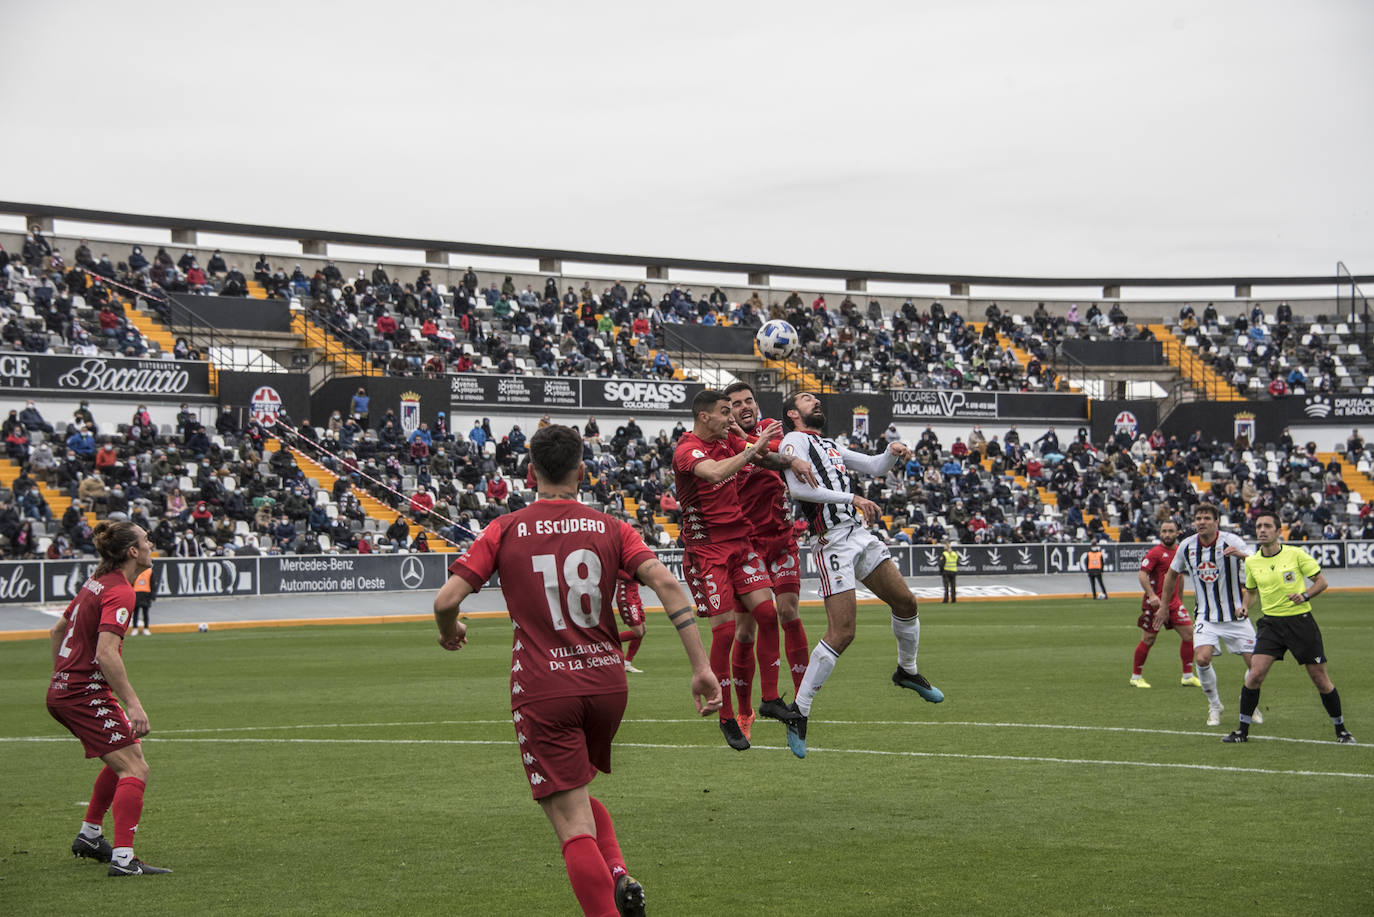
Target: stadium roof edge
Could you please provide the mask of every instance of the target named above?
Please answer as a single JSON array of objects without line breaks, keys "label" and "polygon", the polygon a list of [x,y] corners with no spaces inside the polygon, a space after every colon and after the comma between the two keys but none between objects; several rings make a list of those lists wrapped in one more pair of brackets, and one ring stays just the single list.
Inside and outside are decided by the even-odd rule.
[{"label": "stadium roof edge", "polygon": [[968,284],[1014,287],[1258,287],[1317,286],[1339,282],[1374,283],[1374,274],[1339,278],[1334,270],[1330,275],[1270,277],[1255,276],[1134,278],[1130,277],[1024,277],[877,271],[605,253],[377,235],[129,213],[52,205],[0,201],[0,213],[30,217],[45,217],[117,225],[377,247],[543,260],[793,277],[908,283]]}]

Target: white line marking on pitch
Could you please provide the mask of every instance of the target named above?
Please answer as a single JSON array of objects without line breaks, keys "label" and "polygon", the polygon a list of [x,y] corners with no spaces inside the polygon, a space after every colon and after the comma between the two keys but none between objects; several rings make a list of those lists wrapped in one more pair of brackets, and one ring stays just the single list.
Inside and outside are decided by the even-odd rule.
[{"label": "white line marking on pitch", "polygon": [[[1333,772],[1179,763],[982,754],[813,747],[809,751],[828,753],[892,757],[931,758],[1081,765],[1115,766],[1288,776],[1374,779],[1374,773]],[[511,746],[516,743],[508,740],[317,738],[265,738],[261,737],[213,738],[180,737],[147,740],[165,743],[359,745]],[[722,750],[719,744],[695,745],[649,743],[616,743],[617,747],[664,750]],[[0,742],[69,742],[69,737],[14,737],[0,738]],[[753,745],[757,749],[782,751],[784,746]]]},{"label": "white line marking on pitch", "polygon": [[[999,722],[953,721],[860,721],[814,720],[817,725],[859,726],[876,726],[1010,728],[1163,735],[1185,737],[1219,737],[1220,733],[1197,730],[1175,730],[1135,727]],[[465,725],[510,725],[510,719],[472,719],[464,720],[375,722],[369,723],[333,723],[193,728],[158,731],[158,735],[170,735],[291,730],[306,729],[414,727]],[[1264,735],[1253,735],[1251,741],[1279,742],[1328,746],[1334,741]],[[621,724],[686,724],[702,721],[688,718],[626,718]],[[1374,745],[1356,746],[1368,750]]]}]

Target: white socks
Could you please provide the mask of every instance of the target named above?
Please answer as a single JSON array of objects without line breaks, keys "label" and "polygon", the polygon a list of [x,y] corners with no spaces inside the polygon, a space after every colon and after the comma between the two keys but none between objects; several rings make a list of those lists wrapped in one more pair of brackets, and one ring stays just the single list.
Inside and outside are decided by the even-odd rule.
[{"label": "white socks", "polygon": [[83,821],[80,833],[84,837],[92,839],[99,837],[102,833],[102,825]]},{"label": "white socks", "polygon": [[831,673],[840,655],[822,639],[812,653],[802,682],[797,691],[795,702],[799,711],[805,716],[809,716],[813,699]]},{"label": "white socks", "polygon": [[1202,685],[1202,689],[1208,700],[1210,705],[1216,706],[1220,703],[1218,693],[1216,672],[1211,664],[1205,665],[1196,665],[1194,670]]},{"label": "white socks", "polygon": [[133,860],[133,847],[114,847],[112,855],[112,862],[120,866],[127,866]]},{"label": "white socks", "polygon": [[908,672],[913,674],[917,673],[917,656],[919,643],[920,627],[919,617],[913,617],[909,619],[902,619],[892,615],[892,631],[897,640],[898,648],[898,666]]}]

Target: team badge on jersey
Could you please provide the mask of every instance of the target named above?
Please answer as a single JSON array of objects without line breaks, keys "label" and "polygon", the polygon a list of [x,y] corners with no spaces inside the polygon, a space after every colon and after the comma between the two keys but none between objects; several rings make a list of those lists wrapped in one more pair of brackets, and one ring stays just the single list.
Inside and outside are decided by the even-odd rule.
[{"label": "team badge on jersey", "polygon": [[692,457],[697,458],[701,458],[705,457],[704,451],[698,449],[694,449],[691,453]]},{"label": "team badge on jersey", "polygon": [[1197,565],[1196,575],[1199,580],[1206,583],[1213,583],[1217,582],[1220,576],[1219,568],[1215,562],[1209,561],[1204,561]]},{"label": "team badge on jersey", "polygon": [[129,617],[129,612],[127,608],[121,608],[117,609],[115,617],[117,622],[120,626],[125,625]]}]

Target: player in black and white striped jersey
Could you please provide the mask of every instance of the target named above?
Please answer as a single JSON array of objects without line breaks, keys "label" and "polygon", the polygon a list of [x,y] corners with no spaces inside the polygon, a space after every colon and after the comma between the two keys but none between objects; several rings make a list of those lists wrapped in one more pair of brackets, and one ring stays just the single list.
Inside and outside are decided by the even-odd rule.
[{"label": "player in black and white striped jersey", "polygon": [[[1165,577],[1162,594],[1171,595],[1179,574],[1186,570],[1192,582],[1195,602],[1193,635],[1195,671],[1209,704],[1207,725],[1219,725],[1223,708],[1217,688],[1217,676],[1211,664],[1213,655],[1223,650],[1242,657],[1248,669],[1256,640],[1256,633],[1244,605],[1245,558],[1251,553],[1243,539],[1234,534],[1220,532],[1218,511],[1214,505],[1202,503],[1195,508],[1193,518],[1195,534],[1182,540]],[[1158,619],[1168,613],[1162,606],[1154,613]],[[1256,710],[1257,722],[1262,722],[1262,716]]]},{"label": "player in black and white striped jersey", "polygon": [[784,459],[802,459],[812,467],[817,481],[815,486],[799,478],[793,469],[785,472],[789,492],[804,508],[815,542],[812,550],[819,569],[827,620],[826,634],[813,651],[790,711],[795,715],[787,720],[789,748],[799,757],[805,757],[807,724],[812,701],[854,636],[857,607],[855,589],[860,582],[891,608],[892,630],[898,645],[898,664],[891,681],[898,686],[913,690],[930,703],[940,703],[945,695],[916,670],[920,630],[916,600],[882,542],[867,529],[878,515],[878,505],[851,490],[849,470],[872,475],[884,475],[896,462],[911,455],[904,443],[892,442],[882,454],[869,455],[849,450],[824,435],[825,417],[819,398],[808,392],[795,392],[783,401],[783,424],[787,431],[779,448]]}]

